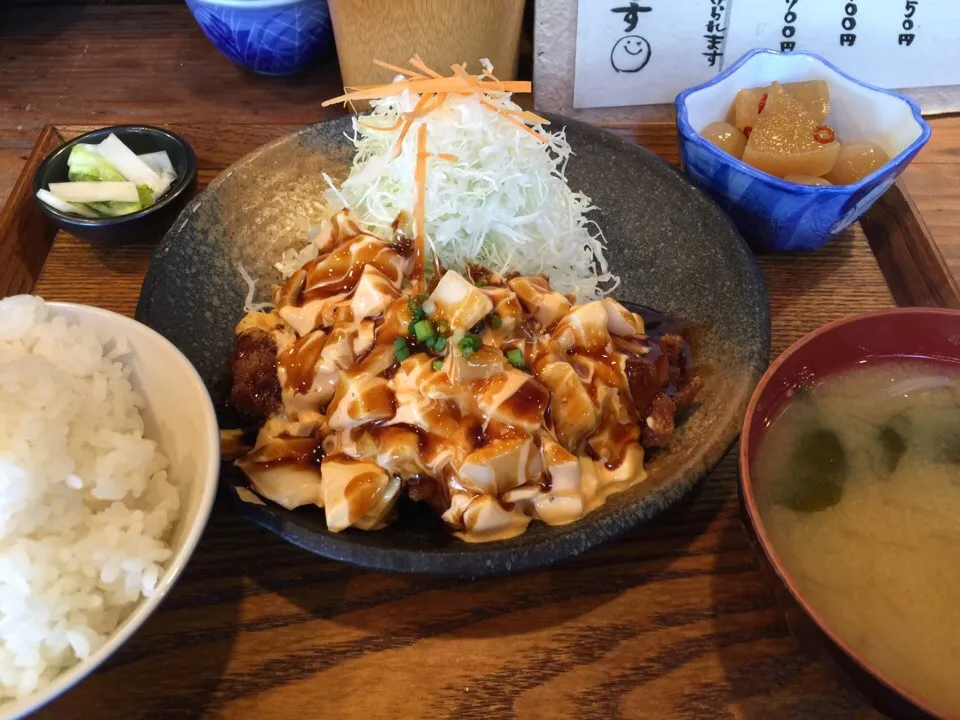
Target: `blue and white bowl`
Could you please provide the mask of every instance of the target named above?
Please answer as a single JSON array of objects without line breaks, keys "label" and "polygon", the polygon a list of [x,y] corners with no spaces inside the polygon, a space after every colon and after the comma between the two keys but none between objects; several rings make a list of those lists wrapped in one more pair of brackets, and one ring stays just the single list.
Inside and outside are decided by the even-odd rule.
[{"label": "blue and white bowl", "polygon": [[222,53],[235,62],[259,73],[269,75],[288,75],[303,69],[322,52],[332,46],[333,36],[327,0],[185,0],[196,20],[208,38]]},{"label": "blue and white bowl", "polygon": [[[889,188],[931,136],[930,126],[922,119],[918,105],[899,94],[859,82],[817,55],[797,52],[785,54],[763,49],[750,51],[728,69],[710,81],[682,92],[675,101],[682,163],[687,175],[718,202],[749,241],[778,250],[815,250],[853,223]],[[828,121],[840,140],[877,142],[893,159],[855,184],[840,186],[812,186],[790,183],[758,170],[725,153],[699,134],[708,123],[724,119],[739,89],[767,85],[774,81],[787,82],[824,79],[829,85],[831,107]]]}]

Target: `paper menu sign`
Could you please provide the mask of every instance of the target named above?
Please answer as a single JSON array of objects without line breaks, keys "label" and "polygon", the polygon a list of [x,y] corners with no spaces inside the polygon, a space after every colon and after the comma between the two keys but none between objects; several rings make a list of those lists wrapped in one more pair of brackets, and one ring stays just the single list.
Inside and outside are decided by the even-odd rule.
[{"label": "paper menu sign", "polygon": [[804,50],[818,53],[858,79],[885,87],[902,88],[960,85],[960,43],[955,39],[960,29],[960,0],[637,0],[579,0],[574,87],[574,107],[583,108],[671,103],[679,91],[709,79],[753,47],[767,47],[783,51]]},{"label": "paper menu sign", "polygon": [[680,89],[700,83],[719,72],[729,0],[578,0],[577,35],[574,87],[574,108],[654,104],[672,102]]},{"label": "paper menu sign", "polygon": [[789,0],[777,3],[760,0],[735,0],[724,54],[732,62],[752,48],[765,47],[786,51],[797,49],[816,53],[860,80],[887,88],[909,88],[960,84],[960,0]]}]

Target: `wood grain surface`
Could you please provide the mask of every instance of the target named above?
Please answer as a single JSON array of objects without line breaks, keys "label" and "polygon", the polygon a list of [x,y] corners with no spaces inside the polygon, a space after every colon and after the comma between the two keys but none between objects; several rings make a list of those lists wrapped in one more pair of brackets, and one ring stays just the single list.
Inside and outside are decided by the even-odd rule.
[{"label": "wood grain surface", "polygon": [[7,203],[0,210],[0,297],[26,292],[31,290],[48,256],[56,228],[34,201],[33,180],[34,172],[46,156],[61,144],[64,140],[53,127],[47,126],[40,134],[25,163],[25,170],[14,184]]},{"label": "wood grain surface", "polygon": [[[228,61],[207,41],[183,3],[118,0],[103,4],[98,0],[0,0],[0,205],[6,199],[40,131],[47,124],[90,124],[98,127],[123,122],[165,123],[284,124],[301,125],[326,119],[342,112],[339,108],[321,108],[319,102],[340,92],[337,58],[331,53],[302,74],[287,78],[265,78],[249,72]],[[932,119],[933,139],[906,171],[905,181],[953,276],[960,276],[960,198],[954,189],[960,186],[960,116]],[[521,53],[519,77],[529,77],[529,53]]]},{"label": "wood grain surface", "polygon": [[[327,119],[343,112],[338,108],[320,108],[321,101],[338,93],[341,86],[335,53],[328,54],[309,70],[290,78],[266,78],[249,72],[228,61],[209,43],[182,2],[139,0],[113,0],[104,5],[98,0],[0,0],[0,205],[8,196],[40,131],[48,124],[89,124],[96,127],[126,122],[190,124],[197,123],[300,125]],[[904,174],[905,186],[911,193],[953,276],[960,276],[960,180],[960,116],[932,118],[933,138]],[[529,52],[521,52],[519,77],[529,77]],[[629,134],[629,125],[619,129]]]},{"label": "wood grain surface", "polygon": [[[343,718],[664,718],[808,718],[820,720],[865,719],[870,711],[794,642],[741,528],[737,508],[735,453],[731,453],[693,496],[638,533],[555,568],[518,577],[472,582],[375,574],[315,558],[238,519],[227,504],[220,503],[184,577],[160,610],[106,668],[39,714],[41,718],[318,717]],[[771,299],[774,354],[816,326],[851,313],[890,306],[894,301],[864,234],[856,227],[818,254],[794,256],[771,254],[759,257]],[[153,245],[98,248],[61,233],[57,236],[34,291],[48,298],[92,304],[131,315]],[[202,186],[228,163],[295,126],[178,126],[197,151]],[[668,128],[655,126],[635,137],[676,160]],[[90,128],[68,125],[59,130],[68,139]]]},{"label": "wood grain surface", "polygon": [[960,309],[960,290],[939,249],[933,240],[924,220],[902,182],[897,182],[860,220],[897,304],[902,305],[930,306]]},{"label": "wood grain surface", "polygon": [[489,58],[501,80],[510,80],[516,77],[520,36],[525,4],[524,0],[406,0],[402,2],[384,2],[380,0],[328,0],[337,44],[340,69],[344,85],[355,86],[390,82],[395,73],[373,65],[373,58],[404,67],[412,54],[418,54],[429,67],[442,74],[449,74],[450,65],[467,61],[469,72],[480,72],[479,58]]}]

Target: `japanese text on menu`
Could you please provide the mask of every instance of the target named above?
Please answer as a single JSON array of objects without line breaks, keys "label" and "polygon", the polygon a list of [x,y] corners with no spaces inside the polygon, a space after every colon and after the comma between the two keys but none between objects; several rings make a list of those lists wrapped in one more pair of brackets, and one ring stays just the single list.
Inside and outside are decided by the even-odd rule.
[{"label": "japanese text on menu", "polygon": [[861,80],[889,88],[960,85],[960,51],[951,34],[960,24],[960,0],[647,0],[640,2],[617,0],[579,0],[574,95],[574,107],[600,107],[668,103],[682,90],[710,79],[752,48],[765,47],[784,52],[813,51]]}]

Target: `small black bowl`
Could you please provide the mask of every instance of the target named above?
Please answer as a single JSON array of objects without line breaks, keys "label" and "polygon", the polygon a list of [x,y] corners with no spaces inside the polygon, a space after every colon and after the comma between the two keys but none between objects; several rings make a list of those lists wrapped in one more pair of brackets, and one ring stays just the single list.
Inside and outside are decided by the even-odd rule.
[{"label": "small black bowl", "polygon": [[112,133],[137,154],[166,151],[177,174],[176,180],[155,204],[138,212],[111,218],[90,219],[64,213],[52,208],[41,201],[37,201],[44,213],[61,229],[93,243],[112,244],[128,243],[156,238],[164,234],[195,191],[197,164],[196,156],[190,145],[178,134],[152,126],[125,125],[102,128],[82,135],[62,145],[44,160],[34,175],[33,187],[34,195],[41,189],[49,189],[50,182],[65,182],[69,179],[67,161],[73,146],[79,143],[99,143]]}]

